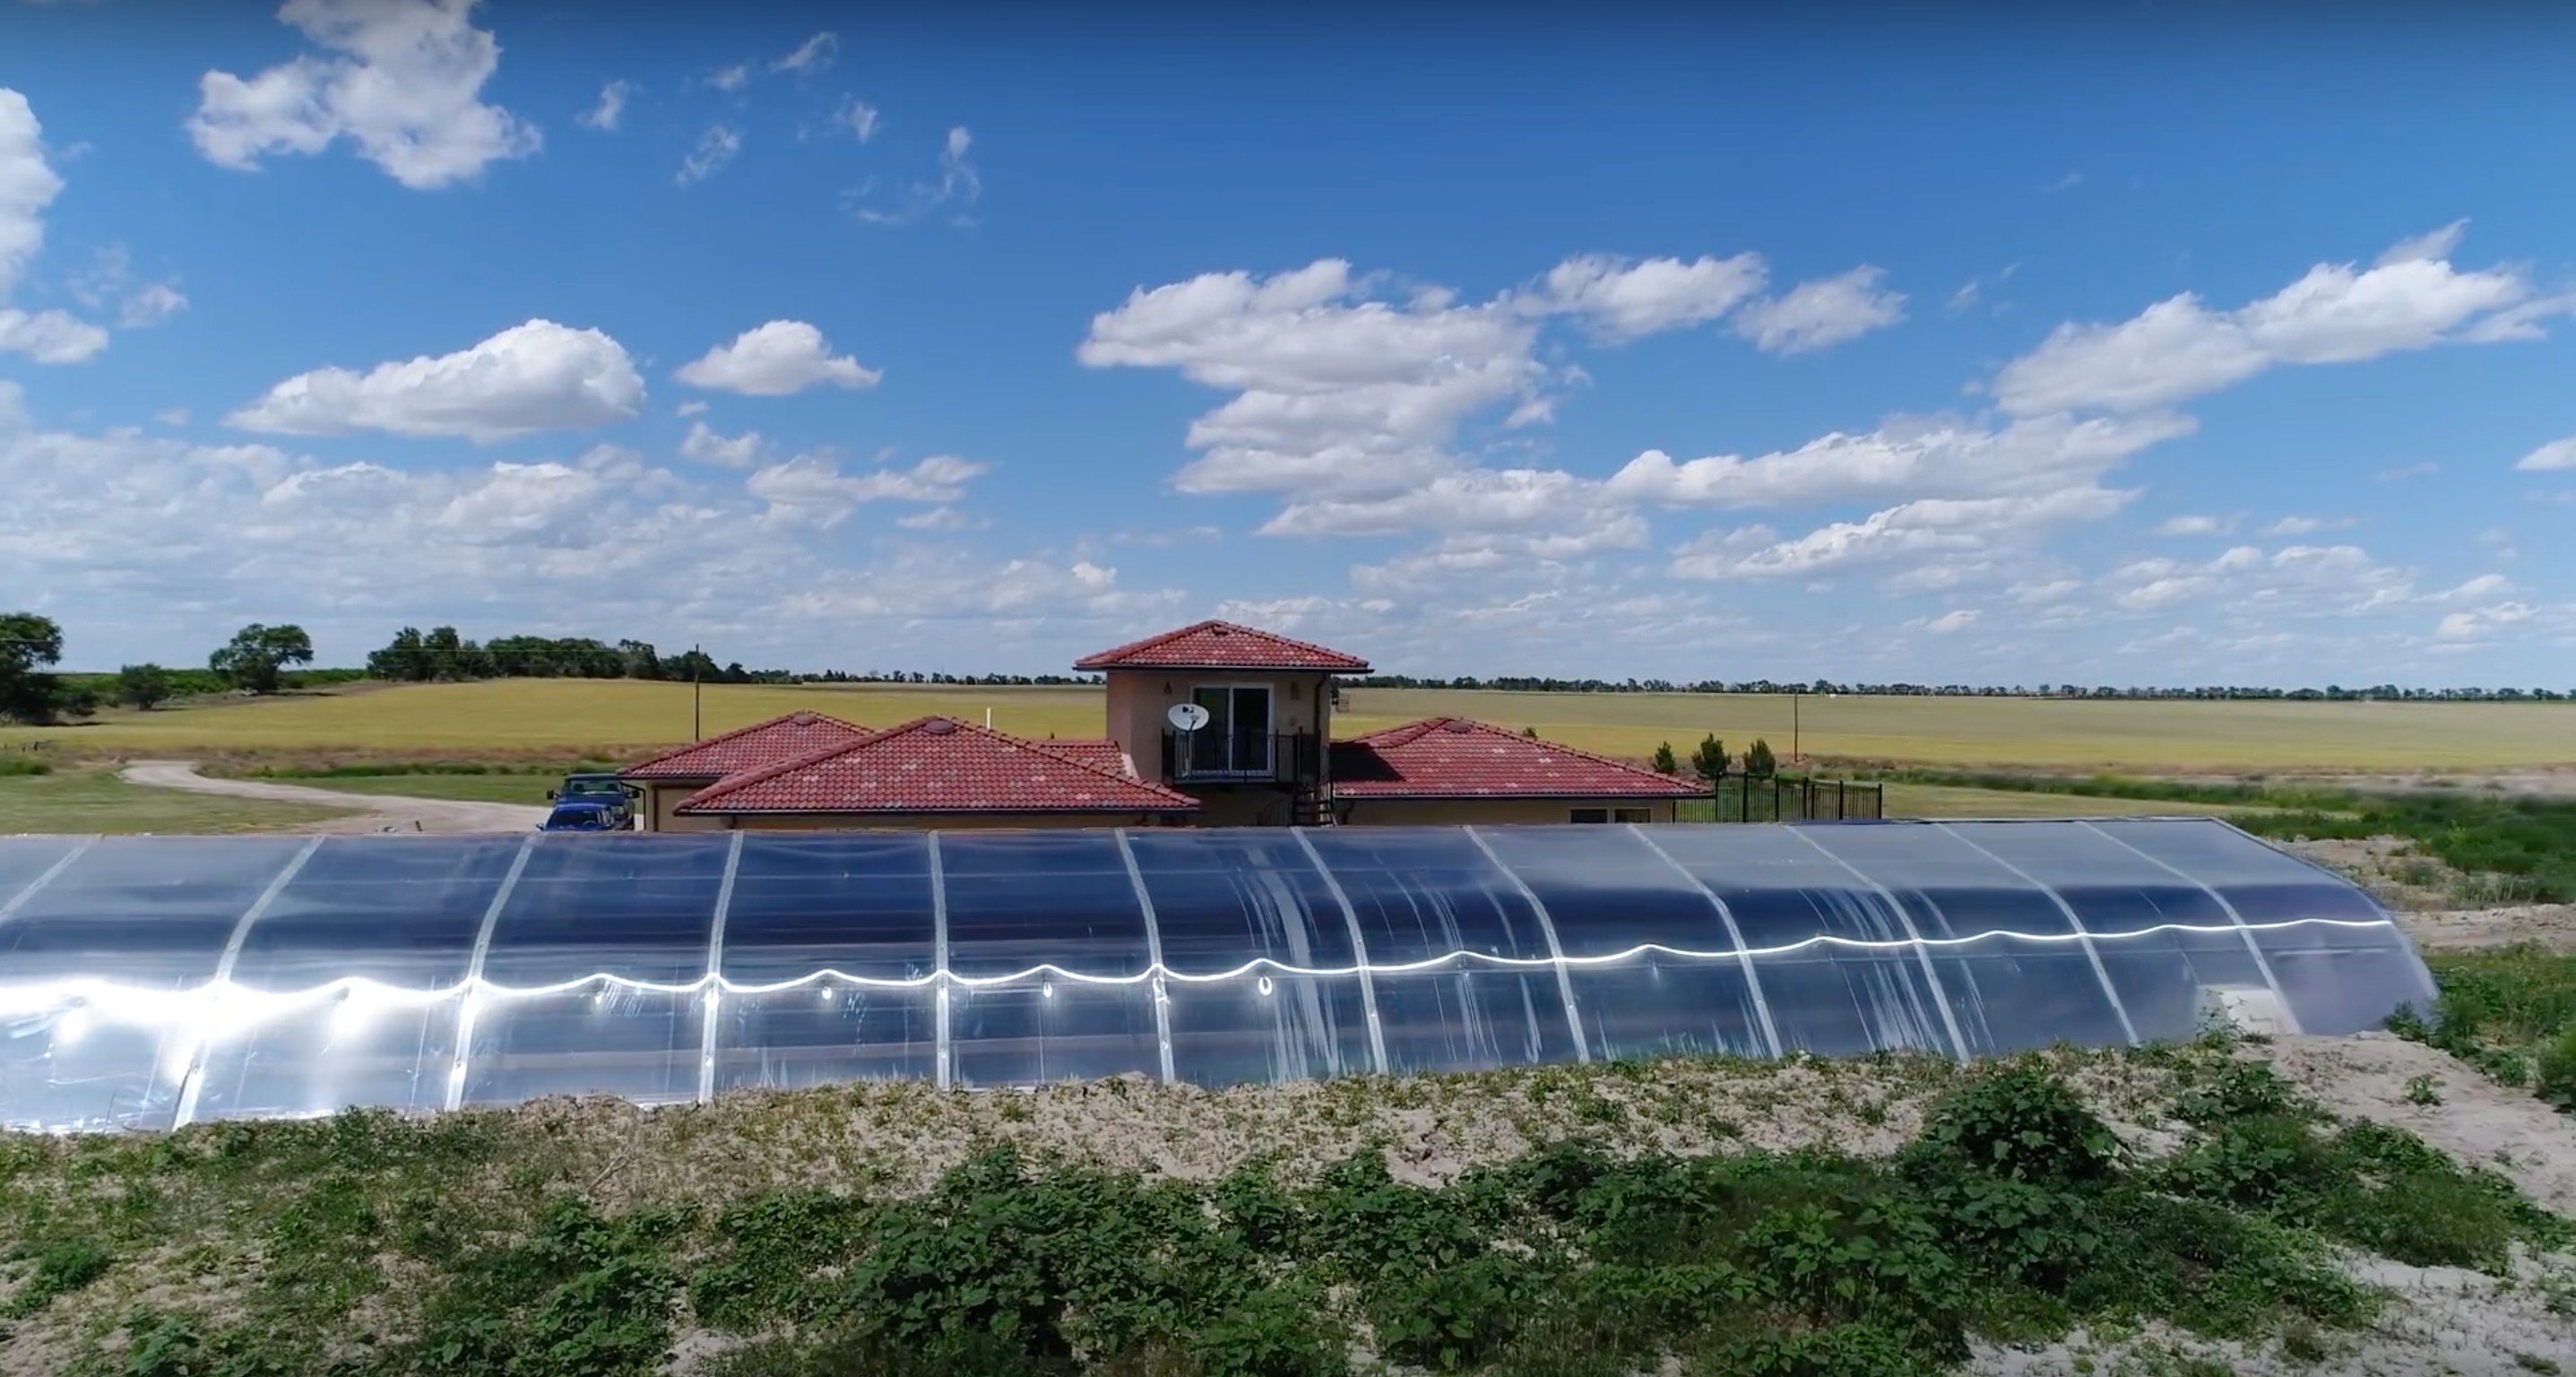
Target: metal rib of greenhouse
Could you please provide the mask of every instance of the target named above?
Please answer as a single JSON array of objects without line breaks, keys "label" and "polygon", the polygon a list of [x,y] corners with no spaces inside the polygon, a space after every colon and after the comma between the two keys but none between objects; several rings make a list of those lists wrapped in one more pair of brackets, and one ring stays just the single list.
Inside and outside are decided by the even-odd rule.
[{"label": "metal rib of greenhouse", "polygon": [[2289,1023],[2289,1032],[2300,1032],[2300,1021],[2266,956],[2257,942],[2252,928],[2223,893],[2205,881],[2104,830],[2088,819],[2077,819],[2078,825],[2200,889],[2219,905],[2239,933],[2283,1018]]},{"label": "metal rib of greenhouse", "polygon": [[712,1100],[714,1093],[715,1065],[721,997],[725,930],[746,834],[738,829],[733,833],[710,922],[706,986],[699,998],[701,1040],[696,1099],[701,1105]]},{"label": "metal rib of greenhouse", "polygon": [[1582,1025],[1566,959],[1545,905],[1527,883],[1504,862],[1473,825],[1461,829],[1531,906],[1549,951],[1578,1063],[1590,1063],[1588,1041]]},{"label": "metal rib of greenhouse", "polygon": [[2056,888],[2038,880],[2016,864],[1936,821],[1930,824],[1936,830],[1983,856],[2044,893],[2071,925],[2088,962],[2103,990],[2129,1044],[2133,1046],[2141,1045],[2142,1040],[2119,994],[2111,981],[2092,936],[2077,912]]},{"label": "metal rib of greenhouse", "polygon": [[1628,830],[1651,851],[1679,874],[1705,897],[1718,916],[1736,953],[1739,965],[1747,983],[1761,1033],[1770,1056],[1776,1060],[1783,1055],[1782,1046],[1752,955],[1730,908],[1714,890],[1667,852],[1636,824],[1627,824]]},{"label": "metal rib of greenhouse", "polygon": [[468,1061],[481,1003],[484,972],[498,919],[525,870],[537,841],[534,836],[524,839],[482,919],[469,958],[459,1016],[457,1037],[443,1105],[449,1110],[460,1108],[468,1069]]},{"label": "metal rib of greenhouse", "polygon": [[1926,979],[1957,1059],[1965,1062],[1969,1057],[1961,1031],[1936,969],[1930,961],[1928,947],[1903,904],[1887,886],[1805,834],[1802,826],[1790,825],[1783,828],[1860,880],[1886,902],[1907,935],[1910,946]]},{"label": "metal rib of greenhouse", "polygon": [[1360,986],[1367,1033],[1374,1071],[1382,1076],[1390,1071],[1364,936],[1354,908],[1341,884],[1310,839],[1304,827],[1290,829],[1342,912],[1352,944],[1353,960]]},{"label": "metal rib of greenhouse", "polygon": [[[242,948],[251,929],[319,848],[324,838],[316,835],[297,850],[249,907],[238,918],[219,957],[211,983],[219,987],[229,986]],[[172,1125],[182,1128],[192,1121],[201,1092],[207,1041],[202,1035],[193,1038]]]},{"label": "metal rib of greenhouse", "polygon": [[1114,829],[1115,840],[1144,920],[1150,969],[1154,974],[1149,983],[1158,1045],[1158,1066],[1162,1082],[1169,1085],[1177,1080],[1170,1024],[1169,1003],[1164,977],[1166,973],[1156,912],[1149,892],[1129,842],[1127,828]]}]

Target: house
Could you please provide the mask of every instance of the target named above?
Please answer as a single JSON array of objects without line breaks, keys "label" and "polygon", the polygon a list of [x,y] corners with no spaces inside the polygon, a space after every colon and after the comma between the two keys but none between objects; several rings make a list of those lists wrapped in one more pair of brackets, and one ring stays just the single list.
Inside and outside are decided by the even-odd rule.
[{"label": "house", "polygon": [[877,732],[815,713],[795,713],[659,756],[623,772],[648,795],[640,815],[647,830],[1648,822],[1674,821],[1676,800],[1701,793],[1694,785],[1629,764],[1464,719],[1436,718],[1337,742],[1332,735],[1338,676],[1369,672],[1360,657],[1237,624],[1208,620],[1086,657],[1074,666],[1104,677],[1108,736],[1094,740],[1030,740],[938,715]]}]

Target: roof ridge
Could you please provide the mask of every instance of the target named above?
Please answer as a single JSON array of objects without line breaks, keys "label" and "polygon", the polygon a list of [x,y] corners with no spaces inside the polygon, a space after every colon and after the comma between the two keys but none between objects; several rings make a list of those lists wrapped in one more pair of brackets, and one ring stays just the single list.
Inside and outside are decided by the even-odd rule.
[{"label": "roof ridge", "polygon": [[1533,738],[1479,720],[1453,717],[1445,720],[1465,723],[1472,729],[1513,741],[1536,744],[1634,774],[1649,776],[1660,780],[1676,778],[1653,770],[1541,737]]},{"label": "roof ridge", "polygon": [[1074,663],[1076,669],[1115,667],[1111,663],[1196,634],[1220,630],[1265,640],[1323,657],[1348,661],[1365,666],[1365,659],[1349,653],[1261,628],[1219,618],[1210,618],[1083,657]]},{"label": "roof ridge", "polygon": [[669,760],[730,741],[758,731],[798,722],[800,718],[829,722],[864,735],[872,730],[832,715],[807,709],[800,709],[740,727],[672,750],[625,768],[620,773],[645,769]]},{"label": "roof ridge", "polygon": [[687,800],[689,806],[716,801],[794,771],[815,766],[923,728],[934,722],[946,722],[956,731],[964,731],[1029,750],[1052,761],[1128,787],[1141,788],[1194,807],[1198,801],[1158,783],[1127,776],[1049,748],[1031,740],[941,714],[927,714],[907,722],[871,732],[856,739],[826,746],[789,760],[725,778]]}]

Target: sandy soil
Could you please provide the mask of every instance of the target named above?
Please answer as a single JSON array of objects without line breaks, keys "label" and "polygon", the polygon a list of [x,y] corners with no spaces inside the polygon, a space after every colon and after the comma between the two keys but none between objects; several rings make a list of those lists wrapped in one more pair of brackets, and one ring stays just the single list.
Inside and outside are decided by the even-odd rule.
[{"label": "sandy soil", "polygon": [[193,761],[135,761],[120,773],[131,784],[209,794],[262,799],[352,810],[350,816],[324,820],[288,830],[311,833],[371,833],[389,831],[441,833],[522,832],[540,825],[547,810],[530,806],[354,793],[268,781],[209,777],[199,774]]}]

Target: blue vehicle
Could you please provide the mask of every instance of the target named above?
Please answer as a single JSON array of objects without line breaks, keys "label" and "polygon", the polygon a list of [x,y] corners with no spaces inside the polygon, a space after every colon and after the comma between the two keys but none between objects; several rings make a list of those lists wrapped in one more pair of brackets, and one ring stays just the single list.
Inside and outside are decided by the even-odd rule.
[{"label": "blue vehicle", "polygon": [[595,800],[558,800],[539,830],[547,832],[599,832],[628,830],[628,819],[623,807]]}]

